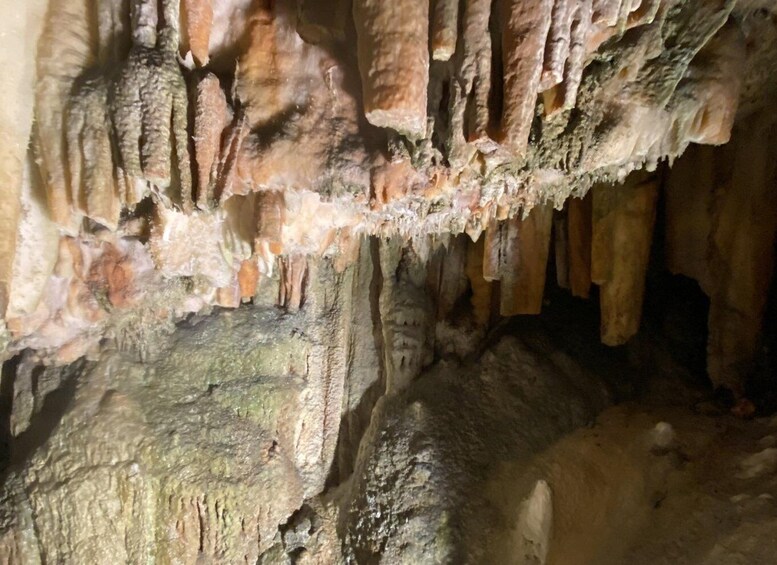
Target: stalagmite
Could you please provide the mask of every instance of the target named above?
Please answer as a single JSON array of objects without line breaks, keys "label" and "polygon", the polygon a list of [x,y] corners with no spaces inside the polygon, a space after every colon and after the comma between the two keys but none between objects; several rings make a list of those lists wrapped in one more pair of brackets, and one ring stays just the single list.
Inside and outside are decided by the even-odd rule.
[{"label": "stalagmite", "polygon": [[524,153],[527,147],[538,93],[548,31],[550,26],[553,4],[552,0],[512,0],[506,5],[505,26],[503,33],[504,105],[502,120],[502,141],[518,154]]},{"label": "stalagmite", "polygon": [[501,298],[500,312],[504,316],[511,316],[521,314],[539,314],[542,308],[552,224],[553,205],[545,204],[535,206],[523,220],[519,217],[507,221],[508,227],[508,248],[505,260],[506,268],[500,282]]},{"label": "stalagmite", "polygon": [[429,27],[429,0],[399,0],[389,3],[379,0],[356,0],[353,5],[354,17],[358,39],[358,57],[361,74],[365,113],[368,120],[374,125],[393,129],[411,137],[423,137],[426,125],[427,88],[429,61],[428,41]]},{"label": "stalagmite", "polygon": [[458,24],[459,0],[431,0],[433,4],[433,13],[431,33],[431,41],[432,59],[440,61],[445,61],[449,60],[455,51],[457,42]]},{"label": "stalagmite", "polygon": [[593,227],[591,261],[591,278],[600,288],[601,326],[601,341],[608,345],[619,345],[625,343],[638,331],[641,319],[646,274],[650,252],[658,192],[658,181],[644,176],[631,177],[623,186],[617,188],[595,187],[593,197]]}]

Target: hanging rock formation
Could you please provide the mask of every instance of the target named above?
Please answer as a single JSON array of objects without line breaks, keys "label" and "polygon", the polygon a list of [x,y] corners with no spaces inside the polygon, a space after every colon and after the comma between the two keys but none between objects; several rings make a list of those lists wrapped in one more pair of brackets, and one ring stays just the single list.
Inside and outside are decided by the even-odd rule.
[{"label": "hanging rock formation", "polygon": [[[51,221],[78,246],[136,246],[131,259],[125,257],[128,286],[145,295],[166,296],[172,318],[216,304],[233,306],[248,298],[245,277],[270,277],[279,264],[285,280],[280,301],[298,304],[301,256],[347,256],[357,234],[418,236],[437,233],[468,233],[473,237],[508,219],[507,240],[531,242],[523,253],[504,243],[513,256],[501,287],[504,314],[538,312],[550,226],[548,212],[529,212],[537,205],[560,208],[569,194],[581,198],[595,181],[612,184],[633,170],[680,154],[690,142],[719,144],[727,141],[741,97],[751,113],[761,72],[741,63],[761,56],[748,37],[773,37],[753,21],[763,17],[758,6],[735,7],[734,1],[666,0],[637,3],[544,0],[533,3],[479,1],[390,4],[357,0],[349,13],[345,2],[333,2],[329,14],[307,2],[165,1],[56,0],[30,29],[37,43],[34,132],[25,184],[41,180]],[[83,304],[50,300],[66,281],[54,273],[54,261],[41,259],[39,302],[28,300],[23,312],[4,310],[11,353],[33,345],[56,357],[63,346],[83,355],[94,342],[82,329],[94,319],[83,312]],[[16,211],[28,191],[4,192],[2,207],[9,211],[2,261],[6,303],[23,290],[29,268],[13,270],[13,233],[31,237]],[[577,294],[586,295],[578,260],[577,232],[570,232],[570,266]],[[108,330],[132,303],[142,303],[137,296],[96,316]],[[51,230],[45,232],[47,249],[64,248]],[[272,206],[262,203],[266,190],[280,196]],[[184,293],[174,292],[183,276],[191,278]],[[202,242],[189,258],[193,241]],[[145,282],[132,285],[141,272]]]}]

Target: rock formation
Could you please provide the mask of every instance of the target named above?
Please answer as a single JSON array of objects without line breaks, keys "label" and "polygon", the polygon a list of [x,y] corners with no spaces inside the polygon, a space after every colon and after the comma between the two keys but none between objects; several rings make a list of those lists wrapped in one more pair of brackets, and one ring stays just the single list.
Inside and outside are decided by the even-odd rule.
[{"label": "rock formation", "polygon": [[[697,281],[709,299],[707,371],[711,381],[741,400],[759,351],[777,240],[774,143],[777,72],[777,8],[768,0],[32,0],[21,4],[0,2],[2,82],[0,176],[0,354],[13,399],[6,439],[14,446],[0,516],[0,563],[73,562],[159,562],[335,562],[402,562],[479,560],[449,540],[464,529],[453,509],[492,469],[479,466],[477,453],[526,458],[592,418],[607,398],[602,382],[532,338],[494,340],[491,332],[507,317],[541,314],[549,284],[599,303],[601,341],[611,347],[626,344],[640,331],[648,270],[655,261]],[[468,444],[465,438],[413,439],[430,421],[456,421],[459,396],[467,398],[464,436],[532,420],[549,421],[545,437],[511,429]],[[551,494],[539,482],[525,506],[526,553],[545,560]],[[451,492],[451,499],[415,506],[413,492]],[[537,378],[559,406],[531,405]],[[591,387],[581,405],[579,382]]]}]

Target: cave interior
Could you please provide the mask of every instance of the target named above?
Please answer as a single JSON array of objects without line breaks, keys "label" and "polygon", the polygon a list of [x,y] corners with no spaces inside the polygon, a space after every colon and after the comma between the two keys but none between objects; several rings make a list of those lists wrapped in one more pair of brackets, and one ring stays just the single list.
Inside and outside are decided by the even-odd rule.
[{"label": "cave interior", "polygon": [[117,563],[204,564],[743,564],[777,563],[777,4],[772,0],[29,0],[0,0],[0,135],[0,565]]}]

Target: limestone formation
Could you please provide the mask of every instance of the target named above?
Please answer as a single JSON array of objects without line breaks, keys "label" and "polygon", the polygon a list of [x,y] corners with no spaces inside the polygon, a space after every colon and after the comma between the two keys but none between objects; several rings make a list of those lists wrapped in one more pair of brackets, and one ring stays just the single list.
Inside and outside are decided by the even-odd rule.
[{"label": "limestone formation", "polygon": [[387,4],[378,0],[356,0],[354,4],[354,18],[358,39],[358,54],[362,83],[364,107],[367,119],[374,125],[393,129],[416,138],[424,136],[426,127],[426,97],[429,63],[428,43],[429,31],[429,0],[401,0],[397,3]]},{"label": "limestone formation", "polygon": [[[513,550],[534,563],[565,555],[564,486],[555,491],[552,474],[528,477],[511,494],[510,516],[492,514],[476,494],[501,475],[500,463],[522,461],[592,418],[607,399],[602,380],[583,368],[600,345],[624,345],[631,361],[651,348],[642,305],[654,301],[649,284],[664,269],[693,278],[709,299],[705,369],[713,384],[732,392],[739,414],[751,414],[750,384],[767,359],[777,223],[775,148],[777,80],[777,6],[765,0],[241,0],[7,0],[0,4],[3,108],[0,117],[0,352],[0,465],[6,443],[12,451],[0,497],[0,563],[175,562],[504,562]],[[599,342],[580,349],[576,330],[550,331],[566,301],[599,314]],[[470,533],[485,514],[499,537],[491,549]]]},{"label": "limestone formation", "polygon": [[539,91],[548,31],[550,27],[553,4],[553,0],[534,0],[530,2],[515,0],[507,3],[502,44],[504,84],[504,107],[501,126],[505,144],[518,154],[523,153],[527,147],[535,108],[537,95]]},{"label": "limestone formation", "polygon": [[433,18],[431,24],[431,46],[432,58],[435,60],[446,61],[450,59],[456,49],[458,30],[458,22],[459,2],[455,0],[433,0]]},{"label": "limestone formation", "polygon": [[209,61],[209,49],[210,35],[213,18],[213,8],[211,0],[184,0],[182,4],[182,20],[185,31],[181,42],[184,49],[188,48],[197,66],[205,66]]},{"label": "limestone formation", "polygon": [[740,393],[746,375],[751,371],[760,343],[759,337],[770,284],[773,278],[777,204],[774,197],[775,161],[767,156],[773,134],[761,124],[749,121],[749,126],[737,131],[731,145],[711,151],[697,147],[680,161],[667,189],[667,262],[670,269],[695,279],[710,298],[708,364],[709,375],[715,384],[729,387]]},{"label": "limestone formation", "polygon": [[592,207],[591,280],[600,286],[601,320],[601,334],[603,343],[610,345],[620,345],[636,334],[640,324],[646,277],[656,211],[658,184],[656,179],[633,177],[619,190],[611,190],[606,187],[597,187],[594,191]]},{"label": "limestone formation", "polygon": [[[358,1],[349,16],[338,1],[329,15],[309,3],[257,2],[245,7],[229,0],[176,3],[97,1],[80,1],[52,2],[43,19],[36,65],[35,171],[46,190],[49,214],[62,232],[79,240],[137,238],[147,243],[138,252],[155,262],[157,292],[175,277],[195,275],[202,253],[186,258],[186,238],[199,226],[218,240],[203,244],[213,258],[198,295],[188,297],[186,306],[240,303],[239,274],[252,254],[262,277],[293,255],[339,254],[357,234],[418,236],[425,234],[465,232],[476,238],[489,227],[545,201],[558,208],[569,195],[582,196],[595,181],[614,182],[632,170],[681,153],[689,143],[723,143],[729,138],[740,98],[753,113],[753,84],[771,88],[756,68],[744,63],[761,55],[747,51],[747,34],[757,29],[767,52],[769,36],[754,7],[735,9],[731,2],[579,2],[499,3],[482,1],[392,4]],[[47,345],[52,353],[65,342],[84,340],[82,319],[55,317],[59,309],[28,304],[24,310],[36,318],[6,320],[9,327],[34,328],[44,316],[62,335]],[[575,295],[585,295],[586,236],[572,209],[567,226],[583,233],[567,235],[570,273]],[[279,195],[272,235],[256,235],[262,192]],[[29,330],[14,334],[12,351],[24,349]],[[486,279],[501,279],[485,260]],[[346,54],[351,39],[358,41],[357,53]],[[43,305],[52,285],[47,286],[38,294]],[[179,213],[199,215],[189,221]]]}]

